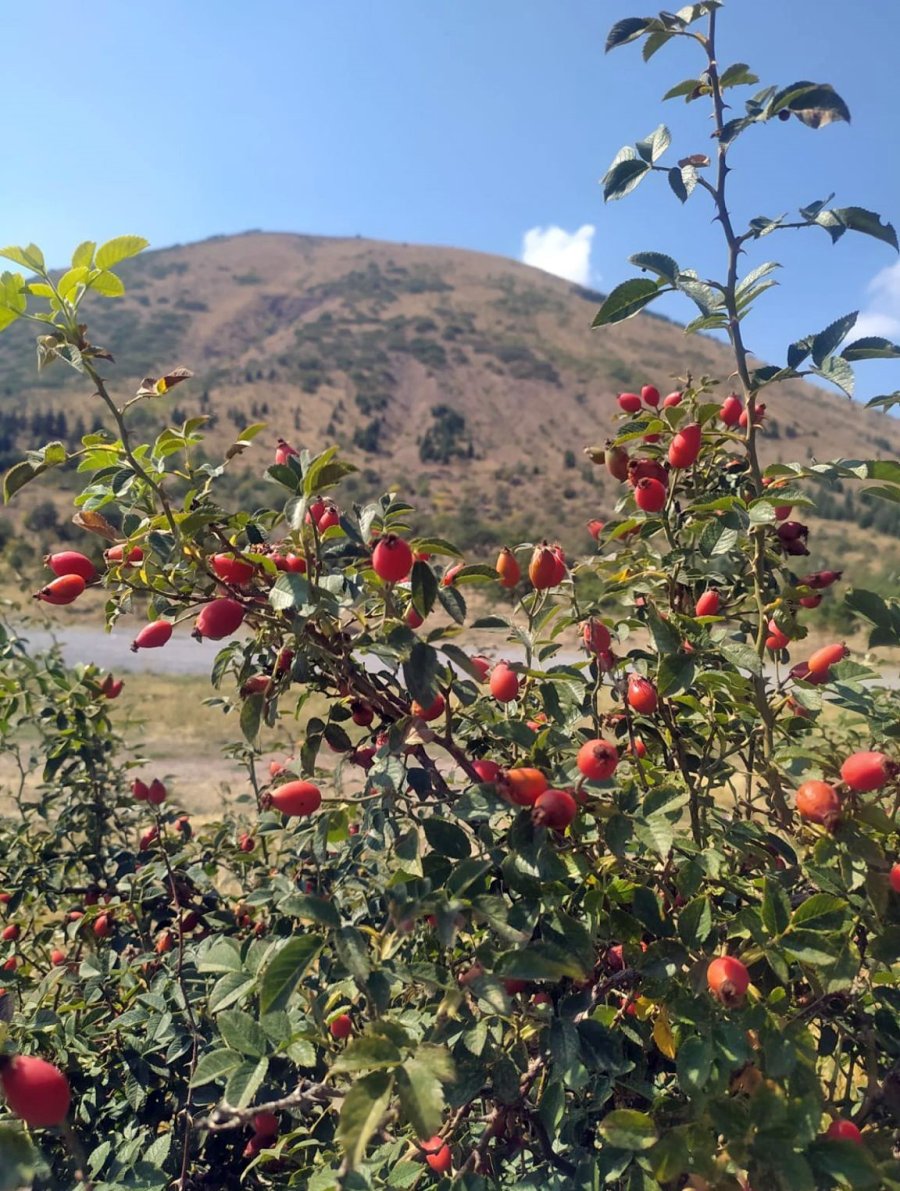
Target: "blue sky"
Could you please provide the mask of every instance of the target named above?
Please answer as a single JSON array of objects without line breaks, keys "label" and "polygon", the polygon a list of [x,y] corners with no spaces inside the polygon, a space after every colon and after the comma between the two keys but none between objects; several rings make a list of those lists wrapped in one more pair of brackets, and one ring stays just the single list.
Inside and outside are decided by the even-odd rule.
[{"label": "blue sky", "polygon": [[[682,209],[661,179],[650,178],[627,200],[604,207],[598,181],[621,145],[646,135],[663,119],[673,131],[672,158],[709,149],[707,122],[699,104],[659,103],[667,87],[700,68],[684,44],[663,50],[646,66],[636,45],[603,56],[604,33],[615,18],[654,10],[633,0],[269,0],[253,5],[232,0],[84,0],[74,21],[54,30],[40,5],[8,5],[4,12],[6,118],[4,130],[3,242],[37,241],[54,262],[63,262],[79,240],[138,231],[158,247],[252,227],[461,246],[521,259],[529,230],[532,259],[607,289],[633,272],[626,256],[644,249],[667,251],[684,266],[714,275],[721,251],[700,192]],[[886,0],[848,7],[844,0],[729,0],[721,17],[720,60],[747,61],[764,82],[831,81],[849,103],[854,123],[811,132],[794,121],[752,131],[735,151],[733,182],[737,220],[794,209],[837,190],[836,204],[867,206],[900,225],[900,161],[896,152],[895,54],[900,7]],[[856,308],[865,312],[865,330],[900,336],[900,266],[888,246],[849,233],[834,249],[824,231],[769,236],[747,266],[772,258],[783,263],[782,286],[766,297],[747,329],[751,346],[767,359],[782,360],[785,344]],[[900,387],[900,368],[880,363],[859,366],[860,390],[864,396]],[[667,312],[689,319],[691,310],[676,303]]]}]

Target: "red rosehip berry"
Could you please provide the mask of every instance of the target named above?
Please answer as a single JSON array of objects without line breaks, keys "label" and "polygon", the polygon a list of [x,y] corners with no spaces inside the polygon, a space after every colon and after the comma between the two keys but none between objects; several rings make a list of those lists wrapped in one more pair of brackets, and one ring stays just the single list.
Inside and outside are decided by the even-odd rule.
[{"label": "red rosehip berry", "polygon": [[173,627],[172,622],[164,619],[157,619],[140,630],[131,645],[131,651],[136,652],[141,649],[156,648],[164,646],[172,635]]},{"label": "red rosehip berry", "polygon": [[580,747],[576,759],[577,766],[582,775],[591,781],[604,781],[614,773],[618,763],[618,754],[614,745],[604,739],[594,739],[586,742]]},{"label": "red rosehip berry", "polygon": [[393,583],[405,579],[410,573],[413,563],[412,549],[406,541],[395,534],[391,533],[379,540],[372,553],[372,566],[377,576],[387,583]]},{"label": "red rosehip berry", "polygon": [[0,1061],[0,1083],[10,1110],[31,1128],[60,1126],[65,1119],[70,1105],[71,1094],[68,1079],[56,1066],[36,1056],[17,1055],[10,1058],[5,1056]]},{"label": "red rosehip berry", "polygon": [[322,800],[319,788],[312,783],[304,780],[297,780],[283,785],[270,792],[269,796],[273,806],[284,815],[291,817],[304,817],[312,814],[319,809]]},{"label": "red rosehip berry", "polygon": [[741,960],[729,956],[723,956],[712,960],[707,969],[707,979],[708,987],[712,995],[728,1007],[734,1007],[743,1000],[750,983],[748,970]]},{"label": "red rosehip berry", "polygon": [[650,513],[660,512],[665,506],[667,497],[666,489],[660,481],[649,477],[644,477],[638,481],[635,487],[635,502],[642,511]]},{"label": "red rosehip berry", "polygon": [[821,780],[808,780],[798,787],[795,800],[797,810],[801,818],[825,826],[828,831],[833,830],[840,818],[841,806],[840,798],[833,786]]}]

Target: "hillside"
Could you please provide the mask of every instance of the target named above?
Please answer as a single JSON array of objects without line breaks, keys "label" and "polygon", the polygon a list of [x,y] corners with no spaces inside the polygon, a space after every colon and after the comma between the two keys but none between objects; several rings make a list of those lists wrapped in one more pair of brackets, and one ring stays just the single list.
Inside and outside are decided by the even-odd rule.
[{"label": "hillside", "polygon": [[[611,512],[605,471],[583,463],[582,446],[607,437],[615,392],[652,381],[665,391],[679,374],[728,376],[727,351],[709,338],[685,337],[679,325],[646,314],[610,330],[590,330],[598,296],[511,260],[452,249],[284,234],[247,233],[147,253],[120,269],[129,293],[123,300],[95,303],[86,311],[92,339],[112,351],[117,361],[106,370],[115,391],[127,398],[141,377],[185,364],[197,377],[161,403],[135,410],[151,430],[165,416],[211,415],[214,440],[226,442],[236,429],[261,419],[271,426],[243,462],[259,472],[278,434],[313,449],[337,441],[364,469],[357,491],[396,485],[446,532],[460,519],[470,543],[562,531],[569,542],[583,540],[584,521]],[[58,436],[73,440],[95,417],[89,394],[75,374],[59,365],[36,377],[31,328],[19,323],[0,336],[0,463],[6,466],[37,440]],[[764,455],[769,459],[900,454],[900,423],[797,382],[771,391]]]}]

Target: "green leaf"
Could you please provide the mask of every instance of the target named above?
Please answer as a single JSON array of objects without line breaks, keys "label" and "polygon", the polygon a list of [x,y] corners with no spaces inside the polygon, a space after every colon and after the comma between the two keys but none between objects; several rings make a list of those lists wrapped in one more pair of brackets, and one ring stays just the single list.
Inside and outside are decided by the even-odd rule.
[{"label": "green leaf", "polygon": [[748,65],[744,63],[734,63],[723,71],[719,78],[719,83],[722,90],[742,85],[752,85],[759,82],[759,77],[749,69]]},{"label": "green leaf", "polygon": [[437,597],[438,581],[431,567],[425,561],[417,560],[413,566],[411,576],[411,585],[412,603],[421,616],[425,617],[430,613]]},{"label": "green leaf", "polygon": [[501,977],[508,977],[532,981],[557,981],[567,976],[573,979],[584,979],[585,970],[576,957],[563,948],[552,944],[538,941],[523,949],[504,953],[498,957],[495,967],[496,974]]},{"label": "green leaf", "polygon": [[623,198],[633,191],[650,169],[650,165],[636,156],[615,161],[604,176],[602,182],[604,200],[608,202]]},{"label": "green leaf", "polygon": [[663,292],[669,292],[668,287],[662,290],[658,282],[645,278],[634,278],[620,284],[607,296],[596,315],[591,325],[595,327],[614,324],[629,319],[637,314]]},{"label": "green leaf", "polygon": [[645,252],[632,255],[629,259],[632,264],[643,270],[655,273],[664,280],[674,285],[680,271],[679,267],[673,258],[665,254],[656,252]]},{"label": "green leaf", "polygon": [[608,1114],[599,1124],[598,1131],[603,1139],[609,1144],[618,1148],[635,1151],[641,1151],[651,1148],[657,1140],[657,1130],[652,1118],[647,1114],[631,1109],[617,1109]]},{"label": "green leaf", "polygon": [[854,375],[851,366],[841,357],[831,356],[824,360],[821,366],[811,370],[813,374],[831,382],[841,389],[848,397],[852,397],[855,385]]},{"label": "green leaf", "polygon": [[201,1055],[191,1081],[191,1086],[195,1087],[214,1081],[231,1072],[241,1065],[241,1055],[232,1049],[219,1048]]},{"label": "green leaf", "polygon": [[427,840],[431,847],[441,855],[454,859],[464,859],[470,856],[471,848],[468,836],[460,827],[453,823],[443,819],[434,817],[424,821],[422,825]]},{"label": "green leaf", "polygon": [[403,663],[404,680],[412,698],[425,707],[430,707],[438,693],[437,682],[439,663],[438,654],[433,647],[419,640],[413,646],[408,660]]},{"label": "green leaf", "polygon": [[246,1108],[251,1102],[268,1074],[269,1059],[261,1058],[255,1061],[249,1059],[243,1062],[231,1074],[225,1087],[224,1098],[233,1108]]},{"label": "green leaf", "polygon": [[197,970],[202,973],[219,972],[243,972],[243,967],[240,952],[236,943],[232,940],[220,937],[205,951],[197,959]]},{"label": "green leaf", "polygon": [[331,1070],[334,1074],[395,1067],[402,1063],[402,1054],[396,1045],[388,1038],[382,1035],[365,1035],[352,1041],[332,1064]]},{"label": "green leaf", "polygon": [[699,89],[705,86],[708,91],[708,84],[704,84],[703,80],[693,77],[684,80],[671,88],[662,97],[663,101],[684,96],[689,103],[691,99]]},{"label": "green leaf", "polygon": [[305,576],[294,573],[281,573],[269,594],[269,602],[275,610],[282,611],[309,604],[311,596],[309,581]]},{"label": "green leaf", "polygon": [[335,938],[335,944],[338,955],[341,962],[358,982],[363,983],[368,979],[371,970],[368,954],[368,949],[363,935],[352,926],[341,927]]},{"label": "green leaf", "polygon": [[263,972],[259,996],[260,1012],[264,1014],[273,1010],[285,1008],[293,991],[309,965],[318,954],[325,942],[319,935],[310,934],[291,938],[271,959]]},{"label": "green leaf", "polygon": [[820,211],[813,221],[824,228],[835,242],[848,230],[865,234],[889,244],[898,251],[898,242],[895,228],[889,223],[882,223],[878,214],[859,207],[847,207]]},{"label": "green leaf", "polygon": [[607,37],[605,48],[606,52],[637,39],[653,24],[652,20],[648,18],[626,18],[613,25]]},{"label": "green leaf", "polygon": [[43,253],[35,244],[30,244],[25,248],[10,246],[0,249],[0,258],[8,259],[34,272],[43,273],[46,268]]},{"label": "green leaf", "polygon": [[693,657],[686,652],[680,651],[676,653],[667,654],[661,659],[657,674],[657,682],[658,692],[661,697],[668,697],[689,689],[694,680],[696,667]]},{"label": "green leaf", "polygon": [[849,122],[851,117],[846,103],[829,84],[818,84],[802,80],[777,92],[770,102],[767,115],[770,119],[784,109],[794,114],[809,127],[818,128],[835,121]]},{"label": "green leaf", "polygon": [[93,270],[88,276],[84,284],[95,292],[107,297],[119,297],[124,295],[125,291],[124,284],[118,276],[110,272]]},{"label": "green leaf", "polygon": [[859,312],[855,311],[835,321],[824,330],[813,337],[812,346],[812,359],[817,366],[821,366],[826,358],[832,354],[835,349],[843,340],[856,323]]},{"label": "green leaf", "polygon": [[354,1082],[347,1093],[342,1107],[337,1133],[337,1139],[345,1153],[347,1166],[352,1170],[362,1161],[367,1145],[384,1117],[388,1107],[394,1083],[393,1075],[384,1071],[376,1071]]},{"label": "green leaf", "polygon": [[[133,257],[148,247],[150,241],[135,235],[123,235],[110,240],[105,243],[96,251],[95,264],[98,269],[107,270],[124,260]],[[86,245],[82,245],[78,251],[82,251]]]},{"label": "green leaf", "polygon": [[875,1191],[883,1186],[879,1170],[865,1146],[850,1141],[830,1140],[822,1138],[812,1144],[807,1152],[812,1169],[830,1186],[835,1178],[841,1181],[837,1185],[859,1191]]},{"label": "green leaf", "polygon": [[252,745],[256,742],[259,733],[264,705],[265,697],[262,692],[256,692],[244,699],[240,715],[240,727],[245,740]]},{"label": "green leaf", "polygon": [[228,1048],[249,1057],[259,1058],[267,1054],[269,1048],[266,1036],[260,1025],[249,1014],[239,1010],[226,1010],[219,1013],[216,1022],[220,1035]]},{"label": "green leaf", "polygon": [[687,1037],[677,1051],[676,1066],[680,1085],[689,1095],[701,1091],[708,1082],[712,1072],[713,1052],[711,1041],[707,1038],[697,1035]]},{"label": "green leaf", "polygon": [[28,1135],[19,1127],[3,1124],[0,1128],[0,1191],[19,1191],[32,1186],[36,1173],[36,1155]]},{"label": "green leaf", "polygon": [[453,586],[438,586],[438,600],[446,612],[456,623],[461,625],[465,622],[467,611],[466,603],[461,593]]},{"label": "green leaf", "polygon": [[74,250],[71,260],[72,268],[78,268],[83,267],[90,268],[93,262],[96,243],[92,241],[84,241]]},{"label": "green leaf", "polygon": [[406,1061],[397,1073],[397,1089],[403,1114],[419,1138],[430,1138],[440,1129],[444,1107],[444,1096],[442,1083],[428,1062],[416,1057]]},{"label": "green leaf", "polygon": [[[882,337],[874,336],[867,336],[854,341],[845,347],[841,354],[842,358],[849,361],[853,361],[869,359],[891,359],[900,358],[900,346]],[[874,404],[870,400],[869,405]]]},{"label": "green leaf", "polygon": [[875,408],[890,409],[900,404],[900,391],[896,391],[890,394],[880,395],[867,401],[865,406]]},{"label": "green leaf", "polygon": [[699,949],[704,945],[712,930],[712,913],[711,904],[708,897],[701,896],[691,900],[678,914],[678,933],[685,945],[693,949]]},{"label": "green leaf", "polygon": [[38,475],[40,471],[27,461],[21,461],[8,470],[4,475],[3,482],[3,495],[4,503],[8,503],[16,493]]},{"label": "green leaf", "polygon": [[313,921],[332,929],[339,929],[341,920],[334,902],[323,897],[303,894],[291,894],[278,904],[279,912],[288,916]]},{"label": "green leaf", "polygon": [[660,124],[648,137],[636,143],[636,149],[641,159],[646,162],[652,164],[664,153],[671,143],[671,135],[666,125]]},{"label": "green leaf", "polygon": [[709,285],[699,280],[690,272],[683,271],[676,282],[676,288],[688,296],[698,307],[704,315],[707,316],[724,307],[724,298],[722,294]]},{"label": "green leaf", "polygon": [[761,921],[769,935],[775,937],[781,935],[787,928],[790,918],[790,902],[785,892],[778,881],[768,875],[764,879]]},{"label": "green leaf", "polygon": [[790,924],[791,929],[802,926],[806,931],[830,931],[842,928],[846,919],[847,903],[843,899],[824,893],[817,893],[800,904],[793,913]]},{"label": "green leaf", "polygon": [[88,274],[88,269],[83,266],[79,267],[74,267],[64,273],[57,283],[57,290],[61,298],[68,300],[72,294],[79,285],[83,285]]}]

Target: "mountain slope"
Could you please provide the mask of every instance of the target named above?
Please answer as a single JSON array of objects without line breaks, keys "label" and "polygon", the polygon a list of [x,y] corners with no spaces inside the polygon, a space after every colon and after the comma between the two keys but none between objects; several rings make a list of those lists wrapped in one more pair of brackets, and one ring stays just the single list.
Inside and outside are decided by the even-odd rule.
[{"label": "mountain slope", "polygon": [[[678,325],[646,314],[609,330],[589,330],[599,297],[514,261],[460,250],[285,234],[251,233],[146,253],[121,269],[129,293],[120,301],[94,302],[86,314],[92,339],[111,349],[117,362],[106,370],[115,391],[127,398],[140,378],[185,364],[197,377],[162,403],[136,408],[150,432],[166,413],[212,415],[212,438],[223,444],[247,423],[264,419],[271,428],[242,462],[261,471],[277,434],[313,449],[337,441],[368,471],[356,490],[395,484],[445,530],[461,517],[469,541],[562,531],[574,543],[587,517],[609,515],[614,491],[603,470],[582,462],[581,446],[607,437],[617,391],[652,382],[665,392],[680,374],[728,376],[729,353],[712,339],[685,336]],[[774,387],[767,399],[771,419],[763,451],[765,459],[900,454],[900,423],[801,383]],[[0,454],[5,464],[40,437],[49,412],[66,414],[56,429],[70,438],[95,418],[89,394],[76,375],[59,364],[37,378],[31,329],[19,323],[0,336]]]}]

